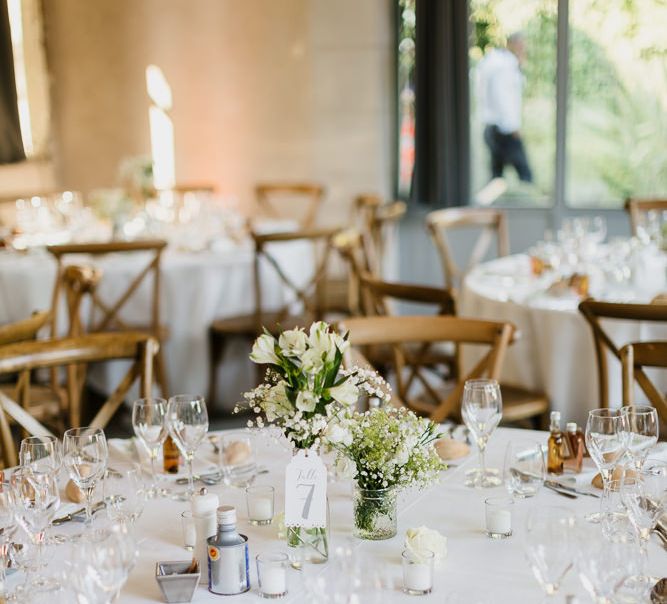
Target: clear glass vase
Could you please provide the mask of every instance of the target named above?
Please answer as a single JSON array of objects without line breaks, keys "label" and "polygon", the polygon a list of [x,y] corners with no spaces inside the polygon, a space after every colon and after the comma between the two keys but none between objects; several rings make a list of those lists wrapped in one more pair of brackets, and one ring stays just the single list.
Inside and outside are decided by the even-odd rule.
[{"label": "clear glass vase", "polygon": [[327,524],[325,528],[316,528],[286,527],[287,545],[291,548],[290,557],[291,563],[294,568],[301,568],[305,563],[320,564],[327,562],[329,554],[329,504],[327,498]]},{"label": "clear glass vase", "polygon": [[354,494],[354,535],[360,539],[375,540],[382,540],[394,537],[397,532],[397,498],[396,489],[390,488],[373,490],[356,487]]}]

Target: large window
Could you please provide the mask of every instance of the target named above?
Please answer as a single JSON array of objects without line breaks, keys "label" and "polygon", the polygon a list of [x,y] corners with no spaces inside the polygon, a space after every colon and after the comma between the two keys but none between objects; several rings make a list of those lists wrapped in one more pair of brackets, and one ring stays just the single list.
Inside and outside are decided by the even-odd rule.
[{"label": "large window", "polygon": [[[620,208],[627,196],[667,196],[667,0],[468,0],[470,53],[459,60],[468,62],[470,91],[470,175],[471,203],[525,207]],[[407,0],[399,0],[399,110],[400,144],[398,193],[407,194],[412,166],[408,164],[411,130],[405,127],[413,117],[414,89],[411,84],[414,55],[414,5]]]},{"label": "large window", "polygon": [[399,195],[407,197],[410,193],[414,168],[415,154],[415,90],[414,86],[415,56],[415,35],[416,23],[415,0],[399,0],[398,37],[398,122],[399,139],[398,160],[398,179],[397,186]]}]

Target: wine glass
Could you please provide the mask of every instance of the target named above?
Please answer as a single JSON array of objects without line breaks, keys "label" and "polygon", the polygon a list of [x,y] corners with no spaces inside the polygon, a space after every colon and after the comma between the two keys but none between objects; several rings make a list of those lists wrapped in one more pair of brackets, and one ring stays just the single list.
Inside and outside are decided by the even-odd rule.
[{"label": "wine glass", "polygon": [[504,477],[505,485],[511,495],[521,498],[527,498],[536,495],[544,480],[545,469],[544,464],[544,457],[540,444],[529,440],[508,443],[505,455]]},{"label": "wine glass", "polygon": [[480,467],[467,473],[466,486],[481,487],[491,487],[501,485],[497,470],[487,469],[485,461],[485,451],[489,437],[498,425],[502,416],[502,399],[499,385],[496,380],[483,379],[467,380],[464,386],[462,401],[462,415],[464,422],[474,436],[478,447]]},{"label": "wine glass", "polygon": [[[585,434],[586,445],[590,455],[599,470],[605,489],[611,478],[613,470],[625,452],[625,447],[621,432],[621,417],[617,410],[607,409],[597,409],[589,411]],[[588,522],[599,522],[602,516],[598,512],[587,516]]]},{"label": "wine glass", "polygon": [[625,446],[628,454],[632,460],[636,469],[641,469],[644,462],[650,451],[657,442],[659,434],[659,427],[657,411],[653,406],[627,406],[621,408],[621,430]]},{"label": "wine glass", "polygon": [[20,466],[30,467],[33,471],[43,473],[58,473],[62,463],[62,457],[60,444],[57,438],[52,435],[45,435],[41,436],[33,436],[25,438],[21,441],[19,455]]},{"label": "wine glass", "polygon": [[157,484],[157,475],[156,464],[160,449],[166,438],[168,431],[166,419],[167,415],[167,402],[161,398],[143,398],[135,401],[133,405],[132,422],[135,434],[148,450],[151,464],[151,484],[146,493],[149,498],[153,498],[167,495],[166,489],[158,489]]},{"label": "wine glass", "polygon": [[103,478],[108,463],[108,451],[106,439],[104,432],[101,428],[86,427],[68,429],[64,434],[63,441],[63,461],[73,482],[83,491],[85,497],[86,519],[86,525],[90,526],[92,522],[92,499],[94,490],[99,480]]},{"label": "wine glass", "polygon": [[[36,561],[29,575],[33,575],[34,571],[38,572],[42,565],[45,542],[45,533],[60,504],[60,498],[57,480],[55,474],[33,472],[29,467],[19,467],[12,475],[10,480],[14,513],[18,522],[30,537],[31,541],[36,546]],[[31,589],[40,590],[51,589],[55,587],[54,582],[44,577],[29,576],[27,582]]]},{"label": "wine glass", "polygon": [[531,510],[527,519],[525,541],[525,553],[533,574],[545,593],[545,601],[558,592],[562,580],[573,564],[573,530],[575,519],[571,511],[566,508],[558,506],[541,506]]},{"label": "wine glass", "polygon": [[16,531],[17,527],[14,512],[14,502],[11,488],[9,483],[3,482],[0,485],[0,602],[6,595],[6,571],[9,559],[9,547],[12,537]]},{"label": "wine glass", "polygon": [[167,422],[169,433],[184,457],[188,467],[188,488],[186,492],[177,496],[179,500],[187,501],[194,495],[193,459],[196,451],[208,431],[208,416],[204,397],[191,395],[177,395],[169,398],[167,413]]},{"label": "wine glass", "polygon": [[[627,471],[623,478],[621,489],[621,495],[631,521],[636,530],[641,554],[642,564],[646,562],[648,542],[652,531],[665,510],[667,503],[667,463],[657,460],[648,459],[641,471]],[[633,581],[638,585],[642,585],[646,589],[652,587],[653,581],[643,573]]]},{"label": "wine glass", "polygon": [[107,516],[113,521],[122,524],[134,522],[143,512],[146,496],[146,492],[139,467],[131,463],[117,463],[113,469],[107,469],[104,477],[103,488],[104,499],[106,506]]}]

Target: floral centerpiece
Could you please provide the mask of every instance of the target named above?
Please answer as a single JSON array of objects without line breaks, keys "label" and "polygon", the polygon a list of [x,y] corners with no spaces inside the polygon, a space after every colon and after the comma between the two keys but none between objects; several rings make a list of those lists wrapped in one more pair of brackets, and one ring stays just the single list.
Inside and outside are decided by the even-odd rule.
[{"label": "floral centerpiece", "polygon": [[[254,342],[250,358],[253,362],[269,366],[264,383],[244,395],[244,403],[236,408],[249,407],[256,417],[248,422],[250,427],[268,424],[277,428],[287,439],[294,449],[315,449],[326,444],[329,423],[352,413],[361,394],[383,401],[390,399],[390,388],[375,372],[354,367],[342,368],[343,355],[349,346],[348,338],[337,333],[325,322],[312,323],[308,333],[300,328],[282,332],[277,339],[267,331]],[[288,546],[309,546],[320,562],[328,557],[328,543],[326,530],[288,527]]]},{"label": "floral centerpiece", "polygon": [[341,472],[356,481],[354,508],[355,534],[360,538],[377,540],[392,538],[396,533],[396,496],[400,490],[412,487],[425,488],[436,481],[443,466],[434,445],[439,436],[434,422],[418,417],[406,408],[374,408],[364,413],[349,413],[328,427],[327,439],[330,445],[338,451],[337,466]]}]

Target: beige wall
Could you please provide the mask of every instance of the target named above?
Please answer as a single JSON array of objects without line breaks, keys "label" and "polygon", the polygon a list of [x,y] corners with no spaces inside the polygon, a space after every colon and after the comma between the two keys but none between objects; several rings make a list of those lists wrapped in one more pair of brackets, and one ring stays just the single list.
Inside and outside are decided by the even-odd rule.
[{"label": "beige wall", "polygon": [[149,63],[161,67],[173,90],[177,181],[215,181],[222,192],[237,196],[245,208],[250,207],[252,184],[261,179],[313,179],[329,187],[328,216],[338,216],[337,209],[359,191],[371,190],[389,194],[391,179],[392,87],[392,0],[44,0],[47,56],[52,77],[55,169],[60,186],[85,190],[113,184],[117,165],[122,157],[150,152],[144,70]]}]

